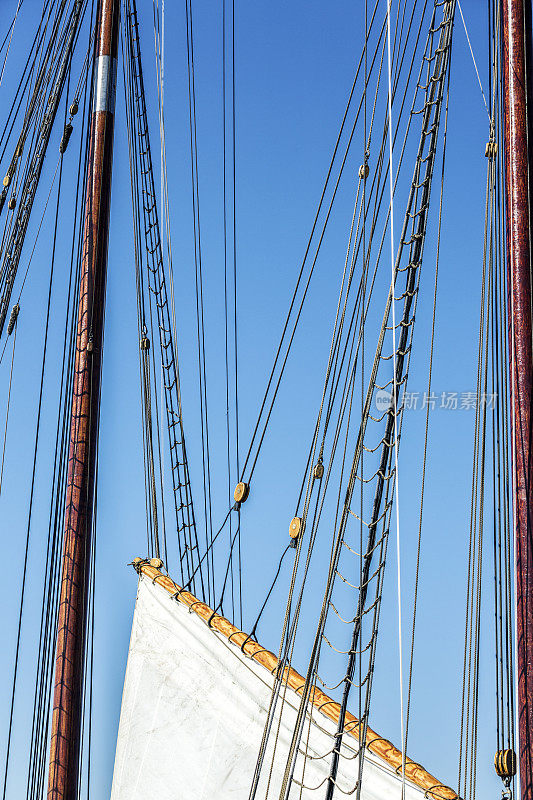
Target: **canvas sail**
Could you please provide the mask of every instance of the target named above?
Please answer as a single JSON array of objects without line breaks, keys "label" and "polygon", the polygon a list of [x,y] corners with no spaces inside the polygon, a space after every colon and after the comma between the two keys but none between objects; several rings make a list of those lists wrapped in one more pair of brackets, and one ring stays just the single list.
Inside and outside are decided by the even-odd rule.
[{"label": "canvas sail", "polygon": [[[196,611],[196,605],[211,611],[199,602],[178,602],[168,589],[141,573],[134,616],[120,718],[111,800],[142,800],[161,796],[168,800],[247,800],[263,731],[273,683],[271,672],[253,658],[244,654],[234,640],[210,627]],[[330,756],[336,723],[313,707],[307,745],[307,758],[298,757],[295,776],[303,788],[295,784],[291,795],[309,800],[323,797],[330,764]],[[271,736],[257,797],[265,797],[274,739],[277,744],[268,797],[278,798],[289,744],[300,699],[295,689],[287,687],[279,734]],[[400,799],[402,781],[393,765],[367,749],[365,756],[362,796],[365,800]],[[337,783],[343,793],[352,793],[356,785],[358,769],[356,736],[346,736]],[[407,780],[406,800],[423,800],[424,789]],[[450,789],[447,794],[433,792],[440,797],[455,796]],[[434,787],[439,783],[423,771]],[[273,730],[279,729],[277,717]],[[231,623],[218,617],[231,628]]]}]

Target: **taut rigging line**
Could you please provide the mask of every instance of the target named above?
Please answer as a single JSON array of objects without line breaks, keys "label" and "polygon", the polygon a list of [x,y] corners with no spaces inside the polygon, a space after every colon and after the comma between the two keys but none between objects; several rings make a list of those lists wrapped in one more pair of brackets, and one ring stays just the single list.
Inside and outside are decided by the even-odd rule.
[{"label": "taut rigging line", "polygon": [[[326,799],[331,800],[334,792],[348,699],[352,687],[361,621],[365,613],[366,597],[375,550],[378,521],[382,518],[382,503],[385,491],[394,472],[390,467],[395,424],[402,411],[398,404],[398,390],[406,381],[405,360],[409,352],[414,320],[411,309],[416,300],[423,252],[445,81],[447,76],[455,7],[455,0],[447,0],[443,3],[436,2],[430,33],[439,33],[437,49],[426,59],[433,68],[426,85],[421,87],[425,92],[421,134],[412,184],[401,234],[394,272],[394,281],[390,288],[369,382],[363,413],[331,559],[328,582],[308,669],[286,767],[280,799],[286,800],[289,794],[322,637],[355,486],[367,423],[374,394],[379,367],[383,359],[382,351],[393,302],[403,298],[403,312],[399,326],[401,331],[396,352],[396,371],[390,405],[387,413],[373,505],[362,572],[357,609],[344,685],[335,746],[333,753]],[[400,299],[396,297],[396,283],[401,272],[405,272],[405,289]],[[442,6],[442,22],[434,26],[435,12],[438,6]],[[405,247],[409,253],[407,267],[401,267]],[[363,742],[365,734],[364,730],[360,734]],[[360,758],[360,778],[363,763]]]},{"label": "taut rigging line", "polygon": [[[7,314],[26,233],[52,128],[54,123],[76,39],[79,26],[87,0],[75,0],[69,21],[67,38],[63,50],[56,78],[50,91],[29,167],[25,179],[16,215],[10,236],[5,246],[3,262],[0,271],[0,335],[1,335]],[[39,76],[25,121],[25,125],[18,141],[15,152],[4,180],[4,188],[0,196],[0,211],[2,210],[17,163],[21,155],[27,133],[26,122],[31,116],[32,107],[35,103],[42,76],[46,73],[46,61]]]},{"label": "taut rigging line", "polygon": [[160,230],[145,98],[136,6],[135,0],[127,0],[124,17],[128,71],[125,82],[129,125],[130,151],[130,164],[136,221],[136,253],[141,265],[141,251],[146,253],[145,287],[148,299],[144,296],[141,306],[154,304],[158,330],[171,468],[172,484],[181,572],[183,585],[199,570],[200,586],[192,590],[200,596],[206,597],[204,577],[199,556],[198,540],[183,427],[177,352],[177,344],[174,340]]}]

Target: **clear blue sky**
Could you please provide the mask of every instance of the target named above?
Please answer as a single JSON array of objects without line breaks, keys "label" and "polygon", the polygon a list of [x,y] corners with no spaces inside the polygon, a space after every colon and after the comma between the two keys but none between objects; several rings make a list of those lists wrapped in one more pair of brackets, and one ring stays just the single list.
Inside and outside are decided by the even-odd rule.
[{"label": "clear blue sky", "polygon": [[[247,444],[302,257],[361,46],[364,4],[345,0],[242,3],[236,0],[237,221],[241,442]],[[129,180],[121,71],[119,67],[100,447],[92,771],[94,798],[109,796],[122,688],[136,587],[135,575],[127,563],[146,551],[135,301]],[[431,423],[422,566],[421,596],[409,754],[450,786],[456,784],[470,489],[474,420],[471,410],[436,412]],[[347,204],[333,224],[334,239],[319,266],[248,502],[243,509],[244,628],[252,623],[286,542],[319,398],[347,236]],[[456,21],[451,90],[434,384],[435,391],[474,391],[482,258],[486,163],[487,117],[459,16]],[[22,299],[5,475],[0,504],[4,542],[4,566],[0,592],[3,615],[3,646],[0,652],[0,749],[4,752],[23,553],[53,218],[52,200]],[[215,522],[224,516],[226,495],[223,331],[221,5],[194,3],[199,158],[213,467]],[[201,472],[195,337],[195,314],[184,3],[166,3],[166,126],[178,326],[185,425],[193,482],[199,505]],[[24,615],[20,689],[17,700],[10,794],[15,796],[25,774],[27,733],[32,699],[32,665],[39,620],[42,565],[45,543],[66,276],[72,223],[72,187],[75,179],[78,124],[66,159],[43,420],[30,551],[28,596]],[[391,547],[370,724],[383,735],[400,743],[394,551]],[[409,619],[424,415],[414,411],[406,426],[400,461],[402,558],[405,619]],[[481,649],[483,657],[480,705],[479,793],[496,796],[501,788],[491,765],[495,748],[492,614],[488,592]],[[421,353],[414,358],[410,389],[424,391],[431,306],[431,276],[435,252],[433,221],[426,253],[427,279],[423,286],[416,338]],[[25,0],[0,94],[5,109],[23,61],[40,2]],[[151,2],[139,0],[145,71],[154,147],[158,143]],[[487,85],[487,5],[479,0],[463,0],[463,9],[485,89]],[[264,645],[276,650],[288,571],[284,572],[259,636]],[[36,208],[43,206],[56,162],[53,154],[43,172]],[[0,368],[0,420],[3,426],[8,374],[6,362]],[[17,4],[2,2],[2,31]],[[50,146],[55,154],[62,131],[56,125]],[[303,645],[293,663],[305,669]],[[316,571],[316,593],[322,593],[321,572]],[[313,620],[304,619],[304,630],[311,632]],[[26,241],[34,241],[36,220]]]}]

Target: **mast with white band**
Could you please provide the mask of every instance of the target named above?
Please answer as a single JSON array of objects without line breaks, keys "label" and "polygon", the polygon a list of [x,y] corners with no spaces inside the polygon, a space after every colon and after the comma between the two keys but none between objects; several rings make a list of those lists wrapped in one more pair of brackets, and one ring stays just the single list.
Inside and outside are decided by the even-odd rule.
[{"label": "mast with white band", "polygon": [[78,797],[86,618],[91,552],[91,534],[94,497],[105,301],[116,83],[116,71],[121,0],[99,0],[96,23],[93,103],[90,124],[86,181],[82,256],[73,383],[66,495],[65,527],[60,602],[58,620],[48,794],[48,800],[74,800]]}]

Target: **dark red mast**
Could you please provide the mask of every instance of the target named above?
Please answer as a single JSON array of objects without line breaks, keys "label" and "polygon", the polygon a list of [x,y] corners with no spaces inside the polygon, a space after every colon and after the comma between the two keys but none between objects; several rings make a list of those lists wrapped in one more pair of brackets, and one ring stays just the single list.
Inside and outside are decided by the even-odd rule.
[{"label": "dark red mast", "polygon": [[529,135],[532,120],[528,118],[527,99],[532,87],[528,83],[531,79],[531,0],[503,0],[502,30],[503,34],[502,61],[504,86],[505,169],[509,290],[512,410],[514,469],[514,524],[517,560],[517,598],[518,743],[522,800],[533,800],[533,536],[532,381],[533,375],[531,289],[531,204],[533,184],[531,170],[533,143]]},{"label": "dark red mast", "polygon": [[77,798],[84,670],[85,633],[97,441],[107,261],[118,39],[120,16],[120,0],[98,0],[93,75],[93,105],[91,114],[82,256],[68,462],[64,544],[55,669],[55,678],[48,791],[48,800],[73,800]]}]

